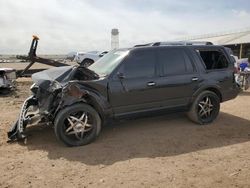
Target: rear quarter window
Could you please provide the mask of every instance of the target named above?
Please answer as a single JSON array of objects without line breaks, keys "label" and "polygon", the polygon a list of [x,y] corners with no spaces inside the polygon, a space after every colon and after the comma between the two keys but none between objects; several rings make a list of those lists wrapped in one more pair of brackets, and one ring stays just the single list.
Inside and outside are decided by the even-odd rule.
[{"label": "rear quarter window", "polygon": [[208,70],[221,69],[225,69],[229,67],[229,62],[224,53],[220,50],[214,50],[196,49],[196,51],[198,55],[202,60],[204,64],[206,69]]}]

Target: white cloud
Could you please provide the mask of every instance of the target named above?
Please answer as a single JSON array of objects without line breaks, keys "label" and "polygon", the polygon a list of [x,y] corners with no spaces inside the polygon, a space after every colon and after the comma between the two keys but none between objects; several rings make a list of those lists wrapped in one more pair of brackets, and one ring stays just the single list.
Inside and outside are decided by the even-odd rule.
[{"label": "white cloud", "polygon": [[[171,9],[167,8],[169,6],[163,1],[153,1],[155,4],[154,8],[142,9],[139,5],[134,6],[133,1],[126,0],[120,1],[100,1],[60,0],[24,0],[20,1],[12,0],[0,0],[0,53],[27,53],[32,35],[37,34],[41,39],[39,45],[38,53],[66,53],[73,50],[108,50],[110,47],[110,30],[115,27],[120,29],[120,47],[126,47],[131,46],[137,43],[166,40],[170,40],[184,36],[227,30],[247,26],[250,17],[247,12],[235,10],[226,11],[222,10],[214,10],[206,11],[206,7],[196,8],[195,11],[185,11],[185,7],[187,9],[193,8],[191,3],[188,8],[188,3],[177,3],[175,11],[174,6],[174,2]],[[176,9],[180,4],[182,5],[180,10]],[[148,2],[145,0],[143,6]]]},{"label": "white cloud", "polygon": [[250,17],[250,13],[245,10],[237,10],[233,9],[232,11],[235,16],[239,18],[245,18],[249,19]]}]

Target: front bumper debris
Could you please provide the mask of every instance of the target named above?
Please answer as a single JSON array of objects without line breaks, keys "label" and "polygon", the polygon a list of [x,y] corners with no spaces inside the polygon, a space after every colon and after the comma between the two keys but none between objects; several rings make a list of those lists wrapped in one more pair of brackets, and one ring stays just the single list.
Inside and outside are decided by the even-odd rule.
[{"label": "front bumper debris", "polygon": [[31,124],[40,120],[39,110],[33,110],[39,108],[36,108],[38,104],[37,99],[33,96],[29,96],[24,102],[21,109],[18,120],[14,123],[10,130],[7,134],[9,139],[9,141],[13,141],[25,139],[27,136],[25,133],[26,126],[29,124]]}]

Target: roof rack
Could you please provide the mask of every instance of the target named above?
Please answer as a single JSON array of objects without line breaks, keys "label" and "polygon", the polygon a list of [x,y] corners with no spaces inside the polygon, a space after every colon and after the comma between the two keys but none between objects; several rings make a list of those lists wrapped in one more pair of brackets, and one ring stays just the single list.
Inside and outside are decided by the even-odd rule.
[{"label": "roof rack", "polygon": [[155,44],[153,43],[149,43],[145,44],[140,44],[133,46],[135,47],[139,47],[150,46],[154,46],[151,44]]},{"label": "roof rack", "polygon": [[152,46],[175,46],[190,45],[213,45],[213,43],[208,41],[169,41],[165,42],[158,42],[143,44],[136,45],[133,47],[137,47]]}]

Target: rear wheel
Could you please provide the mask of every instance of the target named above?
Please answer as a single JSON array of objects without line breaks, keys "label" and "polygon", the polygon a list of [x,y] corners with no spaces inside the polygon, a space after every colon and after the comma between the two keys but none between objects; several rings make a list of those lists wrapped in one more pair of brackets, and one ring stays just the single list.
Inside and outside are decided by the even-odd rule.
[{"label": "rear wheel", "polygon": [[217,117],[220,109],[220,100],[218,96],[213,92],[209,91],[203,91],[203,92],[199,94],[193,103],[188,113],[187,114],[190,120],[191,120],[201,125],[210,123],[214,121]]},{"label": "rear wheel", "polygon": [[79,146],[88,144],[94,141],[97,136],[99,135],[101,128],[101,120],[99,115],[96,111],[95,109],[88,105],[83,103],[79,103],[68,107],[60,111],[56,117],[55,122],[55,126],[54,128],[57,139],[61,141],[68,146]]}]

